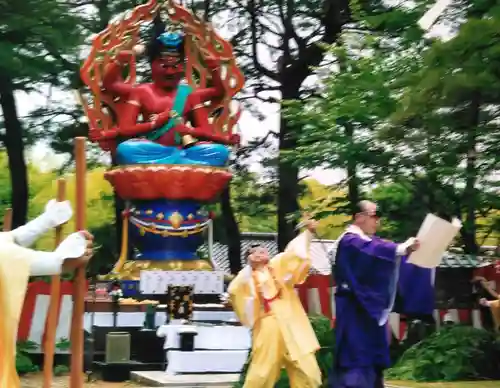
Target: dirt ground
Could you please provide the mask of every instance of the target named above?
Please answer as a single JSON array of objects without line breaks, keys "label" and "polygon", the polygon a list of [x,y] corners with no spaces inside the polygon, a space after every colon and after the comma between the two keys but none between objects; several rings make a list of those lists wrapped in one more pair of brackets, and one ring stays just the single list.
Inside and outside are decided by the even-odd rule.
[{"label": "dirt ground", "polygon": [[[93,382],[84,384],[85,388],[136,388],[139,386],[132,382],[116,383],[111,383],[100,381]],[[31,374],[23,377],[22,376],[21,383],[22,388],[39,388],[43,386],[43,374]],[[63,376],[61,377],[54,377],[52,385],[52,388],[65,388],[69,387],[69,376]]]}]

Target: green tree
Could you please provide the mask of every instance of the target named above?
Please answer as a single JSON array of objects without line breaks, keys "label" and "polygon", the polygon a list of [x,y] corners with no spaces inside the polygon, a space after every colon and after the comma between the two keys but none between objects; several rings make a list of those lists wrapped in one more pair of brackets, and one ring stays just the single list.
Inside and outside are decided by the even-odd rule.
[{"label": "green tree", "polygon": [[[325,82],[321,95],[304,106],[292,105],[287,112],[302,128],[297,152],[291,155],[301,167],[343,168],[348,171],[348,199],[352,203],[363,189],[368,196],[372,185],[379,185],[371,195],[379,201],[389,217],[386,232],[396,235],[416,230],[426,212],[432,212],[446,218],[457,217],[464,221],[461,241],[467,253],[477,253],[479,243],[487,233],[478,228],[478,220],[496,214],[498,207],[496,174],[498,170],[498,73],[495,69],[498,61],[498,6],[492,2],[472,2],[470,8],[458,3],[448,18],[456,28],[456,36],[446,42],[425,40],[412,28],[396,28],[405,18],[382,15],[363,19],[369,24],[385,28],[389,25],[389,32],[362,40],[361,46],[352,36],[345,36],[342,47],[334,49],[340,65]],[[491,229],[499,224],[493,220],[480,224]],[[466,22],[460,27],[456,20],[465,16]]]},{"label": "green tree", "polygon": [[[255,109],[254,101],[281,105],[283,101],[302,98],[310,94],[314,87],[308,81],[315,72],[314,67],[321,65],[326,56],[323,44],[333,44],[339,36],[343,26],[351,21],[349,2],[345,1],[324,0],[264,1],[222,1],[210,0],[211,18],[224,20],[232,34],[231,40],[235,47],[236,53],[247,77],[247,86],[241,100],[248,102],[244,106],[261,118],[262,113]],[[277,196],[278,212],[278,245],[282,250],[295,234],[295,222],[290,220],[290,215],[296,214],[299,209],[298,198],[300,194],[300,186],[298,178],[298,167],[283,157],[286,152],[295,148],[297,144],[294,124],[282,115],[279,124],[279,134],[270,133],[272,137],[278,137],[278,158],[275,164],[277,170],[278,184]],[[381,2],[375,1],[372,9],[380,6]],[[369,2],[362,2],[364,6]]]},{"label": "green tree", "polygon": [[29,137],[19,117],[15,97],[16,92],[32,92],[44,82],[54,86],[64,87],[67,72],[72,70],[67,58],[76,55],[81,40],[79,28],[75,28],[79,21],[78,16],[72,13],[67,3],[54,0],[28,0],[23,2],[9,1],[3,3],[0,24],[4,27],[0,39],[0,104],[3,114],[3,132],[1,139],[7,151],[9,168],[11,172],[12,204],[13,210],[13,226],[25,223],[28,210],[28,185],[26,163],[24,158],[25,142]]},{"label": "green tree", "polygon": [[343,183],[346,187],[347,203],[343,197],[332,198],[332,205],[337,213],[351,213],[353,207],[365,194],[367,186],[388,178],[393,168],[394,161],[400,150],[392,146],[389,140],[382,140],[380,136],[391,125],[388,119],[397,110],[400,95],[406,84],[404,77],[418,69],[418,45],[406,47],[388,40],[386,35],[370,36],[360,33],[347,32],[341,38],[339,44],[331,49],[332,55],[337,57],[339,67],[323,80],[320,94],[309,99],[305,105],[300,101],[293,101],[288,104],[286,112],[287,117],[301,128],[297,148],[288,154],[288,158],[302,168],[311,169],[319,167],[326,169],[340,169],[346,171],[347,177]]},{"label": "green tree", "polygon": [[454,216],[463,220],[464,226],[461,231],[461,239],[466,253],[478,253],[478,217],[485,217],[499,207],[496,176],[499,165],[498,128],[499,96],[499,76],[495,65],[499,60],[500,44],[498,7],[494,6],[486,19],[483,11],[480,17],[470,10],[468,20],[459,28],[455,37],[445,42],[435,42],[425,55],[422,69],[413,76],[414,84],[404,97],[393,121],[401,125],[397,135],[393,132],[390,140],[409,150],[404,164],[414,174],[424,172],[428,180],[430,193],[447,196],[446,204],[431,198],[430,209],[437,208],[448,217]]}]

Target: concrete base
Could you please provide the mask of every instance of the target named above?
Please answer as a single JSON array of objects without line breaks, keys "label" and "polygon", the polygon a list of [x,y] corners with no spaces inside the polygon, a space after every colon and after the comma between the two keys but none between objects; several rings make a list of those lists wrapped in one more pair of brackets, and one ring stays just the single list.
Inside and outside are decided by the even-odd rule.
[{"label": "concrete base", "polygon": [[204,388],[208,387],[217,388],[231,388],[239,379],[239,374],[215,374],[183,375],[168,375],[162,371],[139,371],[135,372],[131,372],[131,380],[146,386],[153,387],[166,387],[189,388],[193,388],[197,387]]}]

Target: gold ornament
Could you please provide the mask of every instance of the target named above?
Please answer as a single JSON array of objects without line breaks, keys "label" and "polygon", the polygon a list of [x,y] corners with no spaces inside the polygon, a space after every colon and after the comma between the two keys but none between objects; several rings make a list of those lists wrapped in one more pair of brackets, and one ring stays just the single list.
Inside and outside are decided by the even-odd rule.
[{"label": "gold ornament", "polygon": [[168,219],[171,223],[174,229],[178,229],[181,225],[184,220],[184,218],[180,213],[176,211],[177,212],[172,213]]}]

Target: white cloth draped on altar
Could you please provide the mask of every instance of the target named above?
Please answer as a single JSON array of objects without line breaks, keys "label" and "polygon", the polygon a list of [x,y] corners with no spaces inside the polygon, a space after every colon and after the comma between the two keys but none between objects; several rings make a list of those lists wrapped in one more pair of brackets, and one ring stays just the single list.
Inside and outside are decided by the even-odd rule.
[{"label": "white cloth draped on altar", "polygon": [[[193,311],[193,321],[204,321],[208,322],[213,321],[234,322],[238,321],[234,312],[232,311]],[[91,313],[87,312],[84,316],[84,326],[85,330],[90,332],[92,325],[100,327],[109,327],[113,326],[113,313],[109,312],[105,312]],[[127,312],[125,313],[117,313],[117,327],[142,327],[145,319],[145,312]],[[157,327],[165,324],[166,318],[166,312],[157,312],[155,316],[155,323]],[[91,316],[95,313],[94,317]]]},{"label": "white cloth draped on altar", "polygon": [[237,350],[209,351],[200,350],[195,352],[169,351],[167,354],[168,362],[166,373],[172,375],[183,373],[213,373],[217,372],[222,373],[240,373],[245,363],[248,356],[248,351]]},{"label": "white cloth draped on altar", "polygon": [[194,328],[197,334],[194,338],[194,346],[195,350],[248,350],[251,346],[251,335],[249,329],[243,326],[221,326],[223,325],[213,326],[185,325],[164,325],[158,328],[157,335],[165,338],[164,349],[180,349],[180,341],[179,330],[187,328]]}]

